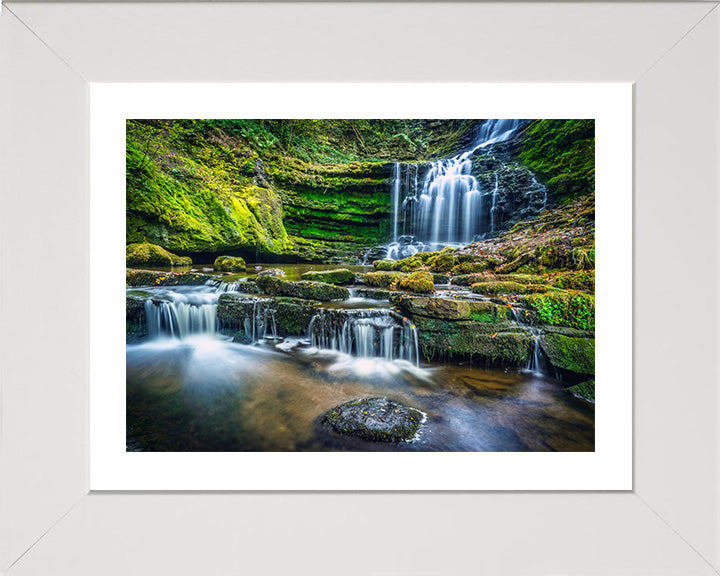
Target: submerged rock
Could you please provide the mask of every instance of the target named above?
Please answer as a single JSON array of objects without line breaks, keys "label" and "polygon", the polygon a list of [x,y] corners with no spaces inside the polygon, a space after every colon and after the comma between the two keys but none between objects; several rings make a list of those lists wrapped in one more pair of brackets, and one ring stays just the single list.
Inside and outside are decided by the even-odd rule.
[{"label": "submerged rock", "polygon": [[345,268],[341,269],[321,271],[310,271],[302,274],[301,276],[304,280],[328,283],[331,284],[351,284],[355,279],[356,274]]},{"label": "submerged rock", "polygon": [[129,266],[155,266],[159,267],[188,266],[192,265],[192,261],[190,257],[179,256],[170,252],[158,245],[146,242],[129,244],[126,247],[126,264]]},{"label": "submerged rock", "polygon": [[386,397],[379,397],[354,400],[335,407],[326,413],[323,418],[323,422],[336,432],[341,434],[359,437],[369,441],[384,442],[394,442],[409,441],[414,439],[426,418],[426,414],[417,409],[401,404]]},{"label": "submerged rock", "polygon": [[345,300],[349,298],[350,294],[347,288],[326,283],[305,281],[292,282],[273,277],[258,277],[256,281],[261,290],[265,293],[270,295],[285,296],[304,299],[324,301],[339,300]]},{"label": "submerged rock", "polygon": [[274,268],[269,268],[271,269],[266,269],[258,272],[257,275],[259,277],[285,277],[286,273],[282,269]]},{"label": "submerged rock", "polygon": [[230,272],[246,271],[246,263],[244,259],[240,257],[226,256],[219,256],[214,262],[213,267],[215,271]]}]

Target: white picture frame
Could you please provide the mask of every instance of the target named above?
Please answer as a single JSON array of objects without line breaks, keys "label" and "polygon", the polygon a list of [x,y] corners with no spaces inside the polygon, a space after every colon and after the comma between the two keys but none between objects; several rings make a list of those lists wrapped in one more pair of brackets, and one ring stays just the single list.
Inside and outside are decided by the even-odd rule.
[{"label": "white picture frame", "polygon": [[[0,569],[7,574],[225,573],[241,563],[245,572],[315,574],[342,570],[350,574],[433,574],[484,571],[495,574],[715,574],[720,563],[719,530],[718,431],[716,264],[718,101],[718,13],[715,2],[655,4],[294,4],[134,5],[10,3],[3,8],[0,25],[3,118],[1,171],[5,208],[0,217],[2,286],[2,503],[0,531]],[[88,493],[88,84],[94,81],[240,81],[610,81],[635,83],[635,314],[634,490],[618,493],[518,493],[162,494]],[[670,262],[682,262],[684,273],[702,285],[707,296],[698,310],[678,294],[673,281],[657,278]],[[458,53],[484,55],[483,66],[467,67],[467,59],[443,59],[425,41],[445,21]],[[374,535],[371,562],[346,562],[368,534]],[[41,282],[17,282],[39,274],[30,253],[43,254]],[[372,44],[360,42],[369,25],[381,27]],[[399,521],[378,522],[379,510]],[[32,214],[32,231],[21,215]],[[244,23],[243,35],[229,33]]]}]

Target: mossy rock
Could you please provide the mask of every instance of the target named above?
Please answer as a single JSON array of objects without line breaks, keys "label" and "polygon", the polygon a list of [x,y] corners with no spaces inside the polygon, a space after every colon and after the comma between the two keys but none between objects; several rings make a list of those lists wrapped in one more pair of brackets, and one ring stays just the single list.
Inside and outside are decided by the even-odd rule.
[{"label": "mossy rock", "polygon": [[146,266],[159,267],[188,266],[192,265],[192,261],[190,257],[179,256],[170,252],[158,245],[147,242],[128,244],[126,247],[126,266]]},{"label": "mossy rock", "polygon": [[309,300],[329,301],[334,300],[347,300],[350,296],[349,291],[344,287],[326,283],[319,282],[301,281],[293,282],[274,277],[258,277],[256,283],[264,293],[279,296],[284,296]]},{"label": "mossy rock", "polygon": [[412,272],[420,269],[424,267],[425,263],[423,259],[419,254],[418,254],[402,259],[396,262],[392,269],[403,272]]},{"label": "mossy rock", "polygon": [[583,292],[566,290],[568,291],[549,291],[543,294],[530,294],[523,297],[521,301],[524,305],[537,313],[541,322],[545,324],[570,327],[584,330],[595,331],[595,300],[594,296]]},{"label": "mossy rock", "polygon": [[432,275],[434,284],[442,284],[440,285],[448,284],[450,280],[449,276],[446,274],[433,273]]},{"label": "mossy rock", "polygon": [[570,337],[560,334],[544,334],[540,340],[540,346],[552,367],[556,369],[563,377],[577,381],[595,375],[595,339]]},{"label": "mossy rock", "polygon": [[322,419],[323,423],[336,432],[345,435],[359,437],[365,440],[377,442],[395,442],[410,441],[414,439],[426,418],[425,414],[419,410],[399,403],[386,397],[353,400],[340,405],[327,412]]},{"label": "mossy rock", "polygon": [[217,280],[215,276],[199,273],[164,272],[143,270],[126,269],[126,285],[131,287],[150,286],[166,286],[189,285],[202,285],[211,280]]},{"label": "mossy rock", "polygon": [[275,310],[275,318],[279,336],[298,335],[306,335],[310,322],[315,314],[318,306],[321,302],[285,297],[278,297],[274,299],[273,307]]},{"label": "mossy rock", "polygon": [[534,339],[513,323],[502,323],[495,326],[491,323],[474,321],[446,321],[434,319],[426,322],[418,315],[414,319],[418,332],[418,340],[422,354],[428,360],[468,360],[490,366],[525,366],[532,355],[534,348]]},{"label": "mossy rock", "polygon": [[414,318],[418,315],[445,320],[471,320],[481,322],[496,323],[511,319],[511,313],[508,307],[477,300],[466,300],[432,297],[411,297],[403,296],[398,301],[399,307],[407,314]]},{"label": "mossy rock", "polygon": [[393,271],[396,263],[396,260],[385,259],[383,260],[377,260],[372,262],[372,264],[376,270],[381,271]]},{"label": "mossy rock", "polygon": [[568,391],[576,396],[583,398],[591,402],[595,402],[595,380],[588,380],[576,385],[572,386],[567,389]]},{"label": "mossy rock", "polygon": [[400,279],[397,283],[397,287],[400,289],[409,291],[415,293],[432,293],[434,289],[434,284],[433,275],[426,271],[416,271]]},{"label": "mossy rock", "polygon": [[240,257],[228,256],[218,256],[214,262],[213,267],[215,271],[232,272],[240,272],[246,270],[246,264],[244,259]]},{"label": "mossy rock", "polygon": [[330,284],[350,284],[355,280],[356,274],[347,269],[334,269],[336,270],[318,271],[310,271],[302,274],[301,277],[305,280],[329,283]]},{"label": "mossy rock", "polygon": [[496,282],[484,282],[476,283],[471,286],[472,291],[476,293],[485,295],[508,294],[526,294],[536,292],[543,292],[548,289],[542,286],[528,285],[510,281],[498,281]]},{"label": "mossy rock", "polygon": [[453,275],[462,275],[478,273],[486,270],[490,267],[487,262],[463,261],[453,267],[450,272]]},{"label": "mossy rock", "polygon": [[510,281],[528,285],[547,285],[550,280],[546,277],[538,275],[526,274],[498,274],[497,277],[499,281]]},{"label": "mossy rock", "polygon": [[377,287],[387,287],[391,286],[406,276],[406,274],[399,272],[369,272],[362,275],[362,279],[370,286]]},{"label": "mossy rock", "polygon": [[466,286],[470,286],[473,284],[481,282],[494,282],[498,280],[497,276],[493,274],[483,273],[475,273],[471,274],[465,274],[451,277],[451,282],[453,285]]},{"label": "mossy rock", "polygon": [[430,271],[438,273],[446,273],[451,271],[456,264],[455,255],[455,250],[451,248],[445,248],[435,256],[427,260]]},{"label": "mossy rock", "polygon": [[567,272],[561,273],[554,277],[553,282],[553,286],[563,289],[573,289],[594,292],[595,288],[595,274],[594,270],[587,270],[589,271]]}]

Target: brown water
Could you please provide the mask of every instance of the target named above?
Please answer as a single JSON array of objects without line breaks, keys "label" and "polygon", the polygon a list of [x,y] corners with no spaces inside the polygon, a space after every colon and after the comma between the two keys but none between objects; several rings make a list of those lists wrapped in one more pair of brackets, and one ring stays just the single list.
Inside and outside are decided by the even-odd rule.
[{"label": "brown water", "polygon": [[[378,451],[594,451],[594,405],[570,395],[558,381],[515,370],[487,369],[465,365],[435,365],[417,368],[404,361],[387,362],[377,359],[361,359],[291,345],[297,341],[287,342],[278,349],[269,344],[245,346],[203,334],[183,340],[159,340],[127,346],[127,450],[172,451],[314,451],[333,450]],[[322,413],[350,399],[384,395],[427,412],[428,418],[418,439],[412,443],[386,444],[369,442],[334,434],[321,425]]]}]

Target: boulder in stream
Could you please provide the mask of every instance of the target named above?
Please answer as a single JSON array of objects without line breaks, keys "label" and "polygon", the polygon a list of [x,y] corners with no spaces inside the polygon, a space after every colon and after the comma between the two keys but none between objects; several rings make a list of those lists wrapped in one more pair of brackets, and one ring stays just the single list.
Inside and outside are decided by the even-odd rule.
[{"label": "boulder in stream", "polygon": [[341,269],[318,271],[310,271],[302,274],[301,276],[303,280],[322,282],[332,284],[350,284],[355,280],[356,274],[347,269],[341,267]]},{"label": "boulder in stream", "polygon": [[271,295],[284,296],[312,300],[326,301],[337,300],[347,300],[350,296],[348,289],[343,287],[321,282],[301,281],[296,282],[288,281],[273,277],[258,277],[256,283],[264,293]]},{"label": "boulder in stream", "polygon": [[410,441],[414,439],[426,419],[426,414],[417,409],[402,404],[386,397],[360,399],[347,402],[328,411],[323,418],[323,422],[333,430],[341,434],[359,437],[369,441],[382,442],[395,442]]}]

